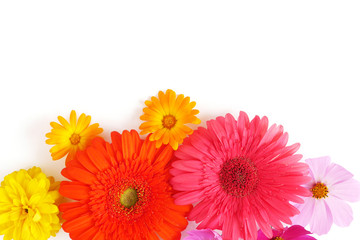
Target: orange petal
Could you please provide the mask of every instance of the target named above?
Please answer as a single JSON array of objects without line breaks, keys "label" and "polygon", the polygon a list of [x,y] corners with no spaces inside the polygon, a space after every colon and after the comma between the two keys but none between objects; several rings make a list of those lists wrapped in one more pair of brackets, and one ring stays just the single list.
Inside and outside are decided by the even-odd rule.
[{"label": "orange petal", "polygon": [[64,171],[72,178],[70,179],[76,180],[83,183],[91,185],[89,184],[91,184],[98,179],[91,173],[87,171],[82,168],[72,167],[68,167],[64,169],[63,169],[61,173],[64,175],[63,173]]},{"label": "orange petal", "polygon": [[93,173],[97,173],[98,171],[98,169],[96,167],[89,158],[87,154],[85,152],[81,151],[79,151],[77,155],[77,159],[81,164],[84,168]]},{"label": "orange petal", "polygon": [[64,181],[62,181],[60,185],[60,189],[59,190],[60,194],[66,197],[76,200],[88,199],[89,198],[89,194],[90,188],[87,186],[79,183]]},{"label": "orange petal", "polygon": [[85,231],[90,228],[94,227],[94,224],[91,217],[90,213],[88,213],[88,214],[80,216],[80,217],[67,221],[62,225],[63,229],[67,232],[82,231],[82,232]]},{"label": "orange petal", "polygon": [[95,148],[94,147],[90,147],[85,150],[89,158],[94,165],[95,166],[101,171],[102,171],[110,167],[110,165],[106,158]]}]

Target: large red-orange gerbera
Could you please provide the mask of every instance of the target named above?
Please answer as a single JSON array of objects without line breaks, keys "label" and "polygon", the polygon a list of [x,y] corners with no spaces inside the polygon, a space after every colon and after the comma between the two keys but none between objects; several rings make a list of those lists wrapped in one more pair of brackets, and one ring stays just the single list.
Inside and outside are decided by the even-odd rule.
[{"label": "large red-orange gerbera", "polygon": [[170,145],[156,149],[156,142],[150,142],[148,138],[142,141],[137,131],[125,131],[121,134],[113,131],[111,135],[112,142],[111,144],[100,138],[95,138],[89,147],[83,151],[78,152],[75,158],[62,170],[62,174],[72,181],[62,181],[59,192],[64,196],[77,201],[60,205],[60,209],[63,213],[62,217],[67,221],[63,225],[63,229],[70,233],[70,237],[75,240],[85,240],[152,239],[180,239],[180,233],[188,225],[184,215],[190,210],[191,205],[180,206],[175,204],[171,195],[173,191],[169,183],[169,161],[172,157],[173,151]]}]

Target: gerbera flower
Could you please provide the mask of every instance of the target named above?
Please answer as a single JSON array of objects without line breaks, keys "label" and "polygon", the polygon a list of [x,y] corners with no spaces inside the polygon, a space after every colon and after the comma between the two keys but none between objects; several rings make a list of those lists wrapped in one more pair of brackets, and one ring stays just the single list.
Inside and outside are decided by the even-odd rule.
[{"label": "gerbera flower", "polygon": [[304,202],[299,196],[308,196],[309,192],[300,186],[309,181],[307,164],[298,162],[303,156],[294,153],[299,149],[299,143],[287,147],[288,134],[283,132],[283,127],[274,124],[268,130],[268,120],[265,116],[261,119],[257,116],[250,122],[246,113],[240,112],[237,122],[231,114],[207,122],[207,129],[201,127],[193,133],[175,153],[175,157],[170,173],[174,176],[171,180],[174,189],[180,191],[174,195],[176,204],[183,204],[198,203],[189,214],[188,219],[201,222],[197,229],[209,228],[214,229],[222,229],[223,239],[236,239],[241,238],[249,240],[257,239],[258,226],[268,238],[272,236],[272,226],[278,229],[283,229],[282,222],[291,224],[290,217],[300,212],[288,202]]},{"label": "gerbera flower", "polygon": [[259,231],[257,240],[317,240],[314,237],[307,235],[312,233],[306,230],[301,226],[297,225],[292,225],[294,226],[284,228],[283,230],[277,230],[273,229],[273,237],[271,238],[266,237],[260,229]]},{"label": "gerbera flower", "polygon": [[58,216],[59,211],[56,204],[60,197],[58,190],[60,182],[55,182],[53,177],[47,177],[37,166],[27,170],[22,169],[14,172],[6,176],[1,184],[0,191],[0,235],[5,235],[3,240],[45,240],[57,233],[61,229]]},{"label": "gerbera flower", "polygon": [[85,151],[79,151],[74,158],[61,173],[71,181],[62,181],[59,192],[64,196],[77,201],[60,205],[60,209],[63,213],[62,217],[66,220],[62,229],[70,233],[70,237],[75,240],[88,240],[149,239],[156,239],[160,238],[168,240],[180,238],[180,232],[188,225],[184,215],[191,209],[191,205],[179,206],[174,204],[172,196],[173,191],[168,181],[170,177],[168,163],[173,153],[171,146],[162,147],[157,150],[154,142],[150,142],[149,138],[141,140],[138,133],[134,130],[130,131],[125,131],[121,134],[115,131],[111,133],[112,144],[108,143],[100,138],[95,138]]},{"label": "gerbera flower", "polygon": [[202,230],[192,230],[187,232],[188,234],[188,236],[183,239],[185,240],[222,240],[222,237],[216,232],[210,229],[204,229]]},{"label": "gerbera flower", "polygon": [[189,97],[184,98],[183,94],[176,96],[175,92],[169,89],[168,89],[165,94],[160,90],[158,94],[159,99],[153,96],[150,101],[145,101],[146,107],[143,109],[144,113],[139,119],[146,121],[140,125],[140,134],[155,133],[150,136],[150,141],[156,141],[156,147],[158,148],[163,144],[170,144],[174,150],[177,150],[179,144],[181,144],[186,136],[193,133],[192,129],[185,125],[189,123],[196,124],[200,124],[201,120],[194,116],[200,112],[194,108],[196,104],[195,101],[191,102]]},{"label": "gerbera flower", "polygon": [[352,178],[352,174],[341,166],[331,162],[329,157],[319,157],[321,158],[307,159],[306,161],[310,167],[310,175],[312,180],[307,184],[305,186],[312,195],[309,197],[305,198],[305,203],[300,205],[296,203],[296,205],[300,211],[299,215],[293,218],[294,223],[304,226],[304,227],[310,224],[310,231],[319,235],[328,233],[333,223],[339,226],[344,227],[350,225],[353,219],[352,209],[345,201],[354,202],[360,200],[360,183]]},{"label": "gerbera flower", "polygon": [[91,116],[88,116],[82,113],[77,121],[76,113],[73,109],[70,114],[70,123],[63,118],[62,116],[58,116],[59,124],[55,122],[51,122],[50,124],[52,128],[51,132],[46,134],[47,139],[46,142],[47,144],[54,145],[50,150],[53,160],[57,160],[67,155],[66,163],[73,159],[77,150],[83,150],[96,135],[100,134],[104,129],[100,128],[98,123],[93,124],[89,126],[91,120]]}]

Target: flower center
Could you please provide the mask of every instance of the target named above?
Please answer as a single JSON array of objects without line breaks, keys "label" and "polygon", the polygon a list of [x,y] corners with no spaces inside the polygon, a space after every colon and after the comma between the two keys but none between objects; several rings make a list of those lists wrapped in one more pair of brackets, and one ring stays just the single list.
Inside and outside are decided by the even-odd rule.
[{"label": "flower center", "polygon": [[238,197],[244,197],[248,195],[256,189],[258,183],[258,179],[257,168],[251,160],[241,157],[232,159],[228,160],[222,164],[221,169],[219,173],[219,177],[220,183],[225,192],[230,195]]},{"label": "flower center", "polygon": [[319,199],[328,197],[328,195],[327,195],[329,191],[328,190],[327,186],[324,184],[320,182],[316,183],[311,189],[312,194],[313,192],[313,198]]},{"label": "flower center", "polygon": [[171,115],[167,115],[163,117],[162,121],[163,127],[170,129],[175,126],[175,125],[177,121],[175,117]]},{"label": "flower center", "polygon": [[285,240],[281,237],[275,237],[270,240]]},{"label": "flower center", "polygon": [[120,202],[124,207],[129,208],[136,204],[138,200],[138,198],[137,193],[135,189],[130,187],[131,188],[126,189],[121,195],[120,200]]},{"label": "flower center", "polygon": [[81,138],[79,134],[73,133],[71,137],[69,139],[72,145],[77,145],[80,141]]}]

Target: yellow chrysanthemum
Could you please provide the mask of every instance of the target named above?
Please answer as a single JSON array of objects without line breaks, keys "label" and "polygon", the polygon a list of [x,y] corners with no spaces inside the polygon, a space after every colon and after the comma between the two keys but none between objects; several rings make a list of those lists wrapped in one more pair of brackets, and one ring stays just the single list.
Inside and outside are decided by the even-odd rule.
[{"label": "yellow chrysanthemum", "polygon": [[57,233],[61,228],[58,215],[59,211],[57,205],[61,196],[58,191],[61,182],[55,182],[53,177],[47,177],[38,167],[34,167],[28,170],[21,169],[20,171],[16,171],[6,176],[0,187],[0,235],[5,235],[3,240],[45,240]]},{"label": "yellow chrysanthemum", "polygon": [[158,148],[163,144],[170,144],[175,151],[186,136],[193,133],[192,129],[185,125],[189,123],[194,124],[199,124],[201,121],[195,115],[200,112],[194,108],[196,104],[194,101],[190,103],[190,98],[186,97],[182,94],[177,96],[173,90],[168,89],[165,94],[160,90],[158,94],[159,99],[153,96],[150,101],[145,101],[146,107],[143,109],[144,113],[139,119],[146,121],[140,125],[141,134],[153,133],[150,137],[150,141],[156,141],[156,147]]},{"label": "yellow chrysanthemum", "polygon": [[47,144],[54,145],[50,150],[53,160],[57,160],[63,157],[67,154],[66,163],[74,158],[75,154],[79,149],[82,150],[88,145],[91,140],[103,131],[99,126],[98,122],[89,126],[91,120],[91,116],[86,116],[83,112],[77,121],[76,113],[73,109],[70,114],[70,123],[63,118],[62,116],[58,116],[58,119],[61,125],[55,122],[51,122],[50,124],[52,128],[51,132],[46,134],[49,139],[45,140]]}]

